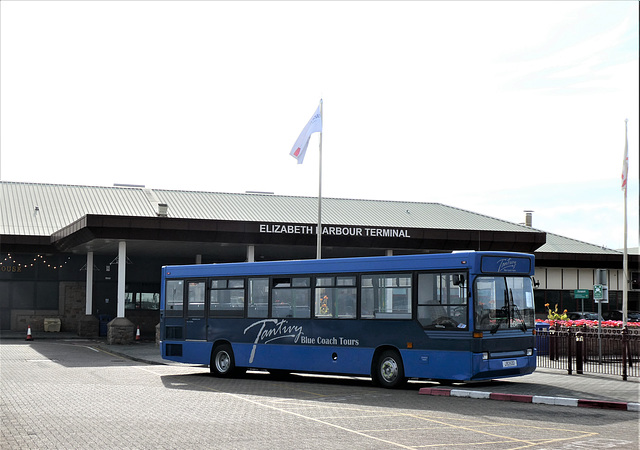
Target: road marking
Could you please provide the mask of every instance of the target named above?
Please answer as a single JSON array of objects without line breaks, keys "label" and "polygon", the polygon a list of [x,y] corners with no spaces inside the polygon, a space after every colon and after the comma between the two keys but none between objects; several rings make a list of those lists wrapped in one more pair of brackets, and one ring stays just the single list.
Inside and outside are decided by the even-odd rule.
[{"label": "road marking", "polygon": [[[264,400],[254,400],[242,394],[231,393],[198,383],[188,382],[173,382],[172,386],[179,387],[190,385],[215,393],[232,397],[242,401],[327,426],[385,444],[391,447],[409,449],[448,447],[489,447],[501,444],[510,450],[515,450],[562,445],[570,445],[574,442],[585,442],[587,438],[600,435],[596,432],[582,431],[504,423],[498,423],[481,420],[451,418],[440,415],[429,416],[417,414],[397,413],[387,413],[379,410],[328,404],[309,404],[333,399],[331,395],[324,395],[308,390],[294,389],[311,397],[307,400],[300,400],[281,408],[282,399]],[[375,434],[394,432],[441,429],[450,428],[494,438],[486,441],[457,443],[445,442],[425,444],[405,444],[376,436]],[[418,420],[433,426],[418,426],[401,428],[357,429],[343,425],[345,420],[362,419],[384,419],[401,416]],[[345,414],[323,418],[308,415],[304,409],[312,409],[316,412],[324,408],[325,412],[334,411],[344,411]],[[531,437],[513,437],[509,435],[522,435],[527,428]],[[356,415],[349,415],[349,412],[361,412]],[[555,437],[562,433],[564,437]],[[498,432],[495,427],[502,427]],[[343,424],[335,424],[338,420]],[[465,424],[457,423],[464,420]]]},{"label": "road marking", "polygon": [[[406,414],[408,416],[450,427],[463,430],[486,435],[497,438],[504,439],[501,443],[505,444],[510,442],[517,443],[521,443],[526,445],[512,448],[512,450],[528,448],[567,440],[587,437],[599,434],[595,432],[584,432],[569,430],[552,430],[555,431],[564,431],[562,432],[572,431],[581,435],[563,438],[539,439],[535,441],[529,439],[520,439],[480,430],[472,427],[452,424],[426,417],[416,415]],[[479,425],[500,425],[511,428],[528,428],[532,429],[550,431],[548,427],[539,427],[524,425],[502,424],[487,423],[478,421]],[[420,448],[437,447],[443,444],[435,444],[419,446],[413,448]],[[480,445],[484,442],[478,443],[467,443],[463,445]]]},{"label": "road marking", "polygon": [[236,394],[228,393],[212,388],[204,386],[198,386],[199,388],[203,388],[210,391],[229,396],[250,403],[267,408],[275,410],[279,412],[291,415],[335,428],[347,432],[391,445],[400,448],[411,449],[416,448],[413,446],[407,446],[402,444],[379,438],[351,429],[325,421],[317,418],[311,417],[271,405],[252,400]]}]

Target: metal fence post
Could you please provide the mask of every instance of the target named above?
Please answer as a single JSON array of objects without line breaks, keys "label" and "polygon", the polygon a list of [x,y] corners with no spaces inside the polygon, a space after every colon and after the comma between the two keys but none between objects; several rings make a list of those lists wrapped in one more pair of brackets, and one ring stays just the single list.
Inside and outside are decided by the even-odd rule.
[{"label": "metal fence post", "polygon": [[576,374],[583,374],[583,334],[580,330],[576,334]]},{"label": "metal fence post", "polygon": [[572,373],[572,361],[573,357],[572,353],[573,339],[573,331],[572,327],[569,327],[568,331],[567,348],[567,360],[568,374],[571,375]]},{"label": "metal fence post", "polygon": [[626,326],[622,329],[622,366],[623,364],[622,373],[623,381],[627,381],[627,355],[631,366],[631,360],[632,358],[630,352],[628,355],[629,349],[629,344],[627,336],[628,330]]},{"label": "metal fence post", "polygon": [[[597,301],[598,307],[598,360],[600,365],[602,365],[602,338],[601,334],[602,322],[602,298],[596,300],[594,296],[594,300]],[[604,277],[604,280],[599,281],[606,281],[606,270],[596,269],[596,277]],[[602,285],[607,283],[598,283]],[[595,292],[595,285],[594,287],[594,294]]]},{"label": "metal fence post", "polygon": [[[567,370],[568,374],[580,374],[597,373],[621,376],[624,381],[640,377],[640,332],[632,327],[613,329],[603,329],[599,334],[597,329],[588,327],[577,327],[560,330],[551,327],[547,330],[539,331],[541,341],[537,344],[539,348],[537,363],[539,367],[545,367],[562,371]],[[600,362],[599,347],[600,342],[602,346],[602,359]],[[567,355],[567,367],[563,367],[565,354]]]}]

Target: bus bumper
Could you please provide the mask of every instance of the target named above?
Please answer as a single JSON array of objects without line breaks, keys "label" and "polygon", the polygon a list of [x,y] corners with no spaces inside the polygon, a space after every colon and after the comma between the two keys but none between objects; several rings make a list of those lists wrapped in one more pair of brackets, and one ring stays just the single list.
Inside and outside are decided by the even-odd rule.
[{"label": "bus bumper", "polygon": [[483,354],[473,354],[472,368],[474,368],[472,380],[486,380],[496,378],[512,377],[524,375],[532,373],[536,367],[536,357],[535,353],[530,356],[525,356],[498,358],[483,359]]}]

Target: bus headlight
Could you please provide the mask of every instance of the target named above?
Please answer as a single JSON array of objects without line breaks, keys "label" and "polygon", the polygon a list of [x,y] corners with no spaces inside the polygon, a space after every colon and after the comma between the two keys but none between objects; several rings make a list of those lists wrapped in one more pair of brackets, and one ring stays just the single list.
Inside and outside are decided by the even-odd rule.
[{"label": "bus headlight", "polygon": [[533,348],[527,348],[526,353],[527,356],[532,356],[533,354]]},{"label": "bus headlight", "polygon": [[489,358],[489,352],[483,352],[482,355],[482,359],[484,360],[488,360]]}]

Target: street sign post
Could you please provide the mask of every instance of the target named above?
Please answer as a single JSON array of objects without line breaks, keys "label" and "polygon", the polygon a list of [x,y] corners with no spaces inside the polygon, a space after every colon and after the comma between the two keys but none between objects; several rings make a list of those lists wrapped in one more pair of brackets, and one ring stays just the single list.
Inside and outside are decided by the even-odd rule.
[{"label": "street sign post", "polygon": [[594,292],[593,297],[595,301],[602,301],[604,297],[604,294],[603,285],[599,284],[595,284],[597,285],[594,285]]},{"label": "street sign post", "polygon": [[574,292],[574,298],[577,299],[589,299],[589,290],[587,289],[575,289]]},{"label": "street sign post", "polygon": [[575,289],[574,292],[574,298],[577,299],[581,299],[581,312],[585,313],[584,312],[584,301],[585,299],[589,299],[589,290],[585,289]]},{"label": "street sign post", "polygon": [[602,303],[608,303],[608,297],[607,286],[602,284],[595,284],[593,298],[598,304],[598,335],[599,363],[602,363],[602,350],[601,333]]}]

